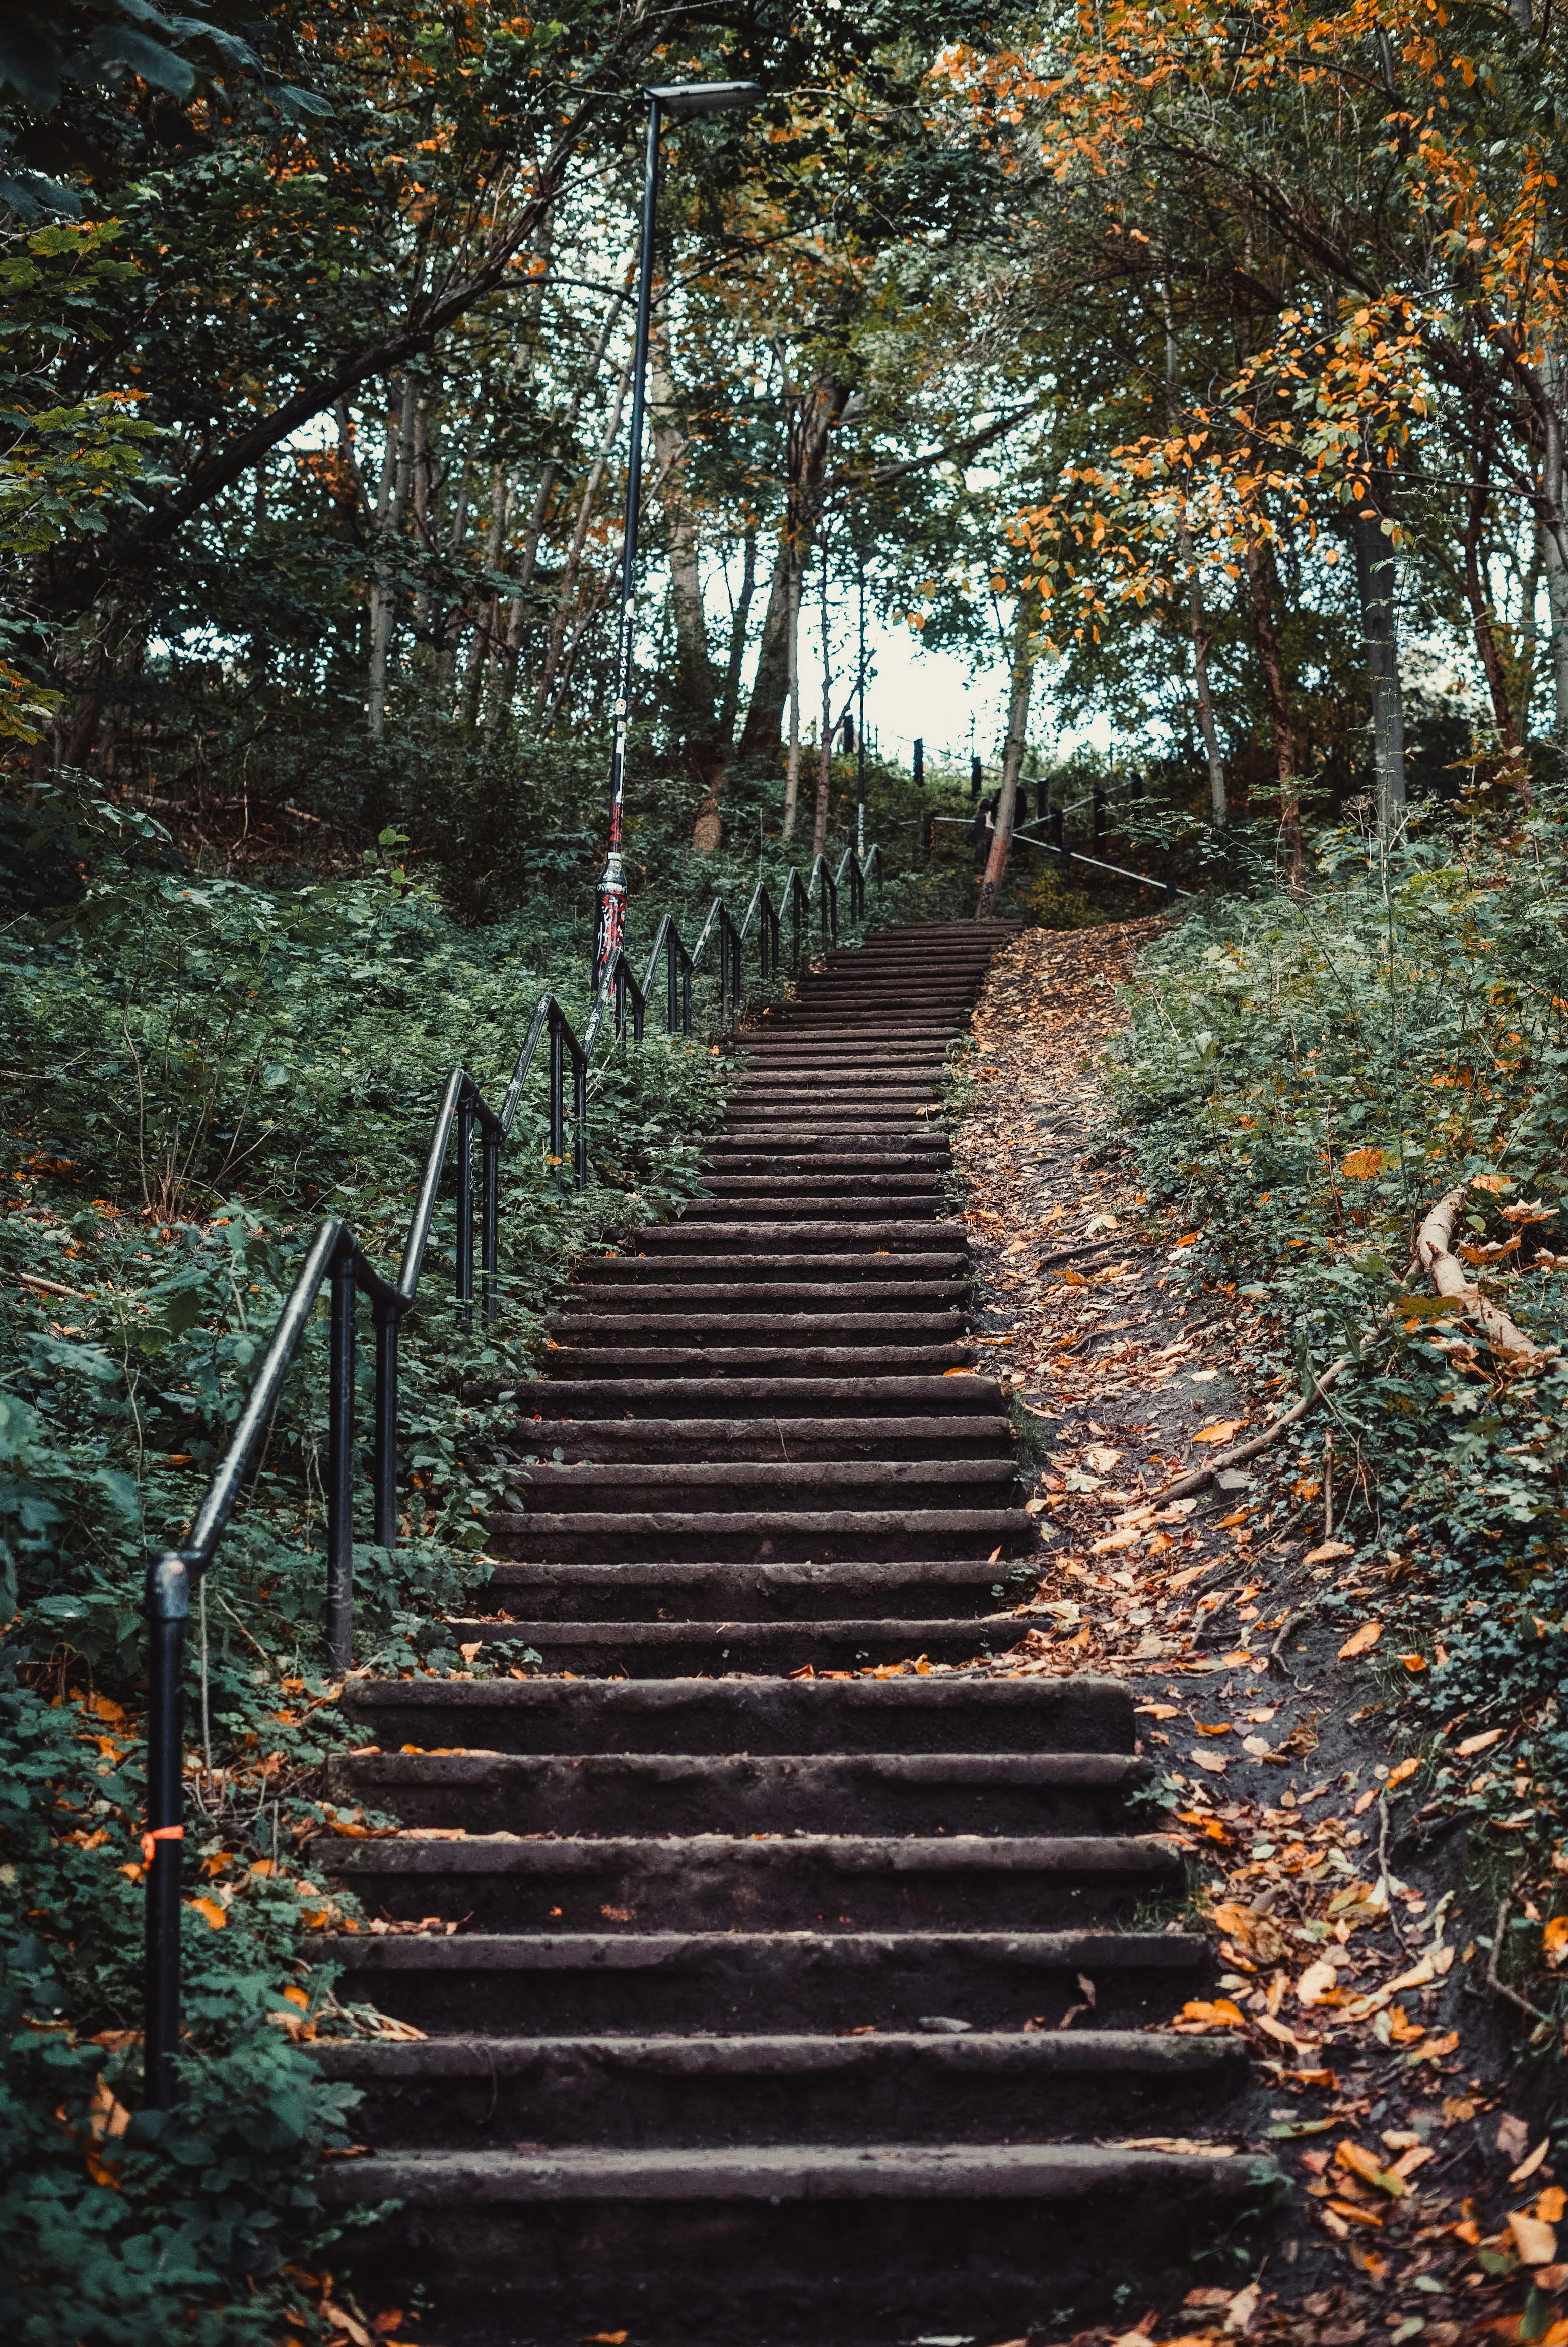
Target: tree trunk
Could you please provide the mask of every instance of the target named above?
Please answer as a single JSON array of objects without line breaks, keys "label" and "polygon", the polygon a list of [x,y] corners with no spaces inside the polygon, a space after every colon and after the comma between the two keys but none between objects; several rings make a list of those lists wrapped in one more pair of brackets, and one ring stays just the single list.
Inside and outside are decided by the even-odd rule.
[{"label": "tree trunk", "polygon": [[[471,632],[460,707],[456,713],[459,723],[470,730],[477,723],[485,667],[496,655],[499,632],[499,598],[493,590],[481,599]],[[512,497],[502,465],[492,464],[490,484],[490,520],[486,545],[486,568],[493,574],[498,572],[510,516]]]},{"label": "tree trunk", "polygon": [[650,418],[656,467],[666,519],[671,610],[676,636],[671,711],[681,738],[682,763],[706,792],[693,827],[692,845],[700,854],[716,851],[723,835],[720,806],[725,762],[717,723],[721,684],[710,651],[701,576],[697,524],[690,492],[689,443],[677,422],[674,384],[669,370],[666,333],[659,333],[650,354]]},{"label": "tree trunk", "polygon": [[825,544],[822,548],[819,612],[821,641],[822,684],[819,754],[813,846],[813,862],[824,853],[829,819],[832,770],[832,732],[827,554]]},{"label": "tree trunk", "polygon": [[554,616],[537,698],[537,709],[541,719],[548,712],[569,617],[570,609],[594,505],[617,438],[632,364],[632,351],[629,349],[621,368],[598,456],[584,486],[571,543],[563,569],[557,610]]},{"label": "tree trunk", "polygon": [[733,741],[751,610],[755,592],[757,534],[754,526],[746,528],[743,540],[743,577],[740,594],[733,609],[730,641],[719,720],[719,734],[727,752]]},{"label": "tree trunk", "polygon": [[1397,562],[1387,518],[1391,502],[1388,472],[1368,460],[1368,491],[1358,502],[1352,524],[1362,625],[1371,683],[1374,768],[1378,836],[1389,840],[1402,823],[1407,804],[1402,737],[1402,693],[1399,671],[1396,616]]},{"label": "tree trunk", "polygon": [[395,407],[389,389],[386,431],[374,522],[375,551],[372,569],[367,719],[370,734],[378,743],[384,737],[389,653],[395,620],[397,596],[390,552],[408,501],[415,395],[414,377],[405,377]]},{"label": "tree trunk", "polygon": [[819,524],[830,436],[851,395],[848,384],[821,381],[804,399],[792,420],[788,441],[786,507],[778,554],[774,567],[747,716],[736,753],[743,759],[767,759],[777,755],[787,697],[790,583],[792,566],[805,568]]},{"label": "tree trunk", "polygon": [[1244,545],[1244,561],[1274,745],[1280,794],[1280,816],[1288,886],[1297,897],[1303,893],[1302,848],[1299,800],[1296,790],[1297,748],[1272,609],[1268,575],[1257,533],[1249,530]]},{"label": "tree trunk", "polygon": [[[1188,518],[1185,491],[1179,489],[1176,507],[1178,549],[1188,580],[1189,627],[1193,649],[1197,713],[1209,766],[1212,819],[1216,829],[1224,829],[1227,820],[1226,778],[1217,734],[1207,665],[1208,634],[1201,579]],[[1181,429],[1181,405],[1179,397],[1179,354],[1168,270],[1162,278],[1165,343],[1167,430],[1174,436]]]},{"label": "tree trunk", "polygon": [[782,826],[782,839],[786,843],[792,840],[798,810],[801,742],[800,710],[799,634],[803,579],[799,560],[792,563],[790,576],[788,654],[789,703],[789,741],[785,794]]},{"label": "tree trunk", "polygon": [[1032,636],[1039,620],[1040,599],[1038,588],[1020,593],[1016,618],[1009,709],[1002,766],[1002,774],[989,856],[979,896],[976,917],[982,920],[995,917],[998,899],[1006,876],[1015,818],[1018,785],[1027,743],[1028,720],[1033,673]]},{"label": "tree trunk", "polygon": [[1464,581],[1478,652],[1487,682],[1501,748],[1507,752],[1518,747],[1502,657],[1498,642],[1490,592],[1483,572],[1481,553],[1491,466],[1491,425],[1489,418],[1483,425],[1473,449],[1462,543]]}]

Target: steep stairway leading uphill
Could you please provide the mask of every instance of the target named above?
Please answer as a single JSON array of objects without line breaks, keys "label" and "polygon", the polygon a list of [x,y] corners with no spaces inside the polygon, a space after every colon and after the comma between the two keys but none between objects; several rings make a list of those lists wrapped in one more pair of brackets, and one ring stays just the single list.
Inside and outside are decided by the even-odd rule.
[{"label": "steep stairway leading uphill", "polygon": [[886,2342],[938,2332],[1015,2333],[1183,2261],[1268,2195],[1268,2170],[1248,2158],[1138,2145],[1137,2137],[1190,2136],[1239,2077],[1240,2053],[1225,2040],[1151,2034],[1203,1952],[1171,1919],[1182,1876],[1167,1844],[1139,1836],[1132,1698],[1117,1682],[928,1673],[1017,1640],[1005,1611],[1035,1580],[1002,1394],[963,1340],[968,1254],[946,1193],[938,1082],[1002,931],[969,925],[887,931],[804,979],[786,1013],[762,1021],[712,1160],[707,1196],[582,1270],[546,1378],[519,1389],[518,1509],[491,1526],[501,1565],[485,1595],[515,1618],[463,1624],[460,1637],[526,1639],[553,1676],[355,1682],[346,1700],[373,1744],[339,1766],[336,1794],[395,1811],[410,1830],[318,1854],[384,1923],[460,1918],[460,1928],[338,1935],[347,1990],[428,2033],[422,2040],[323,2045],[323,2066],[366,2090],[358,2126],[372,2153],[326,2171],[341,2200],[398,2199],[377,2276],[430,2291],[430,2347],[555,2347],[602,2327],[651,2339]]}]

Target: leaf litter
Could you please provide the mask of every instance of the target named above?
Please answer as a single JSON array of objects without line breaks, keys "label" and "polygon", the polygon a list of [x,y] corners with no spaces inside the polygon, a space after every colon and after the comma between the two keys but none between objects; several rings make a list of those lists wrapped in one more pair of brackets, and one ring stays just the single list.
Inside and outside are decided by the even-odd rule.
[{"label": "leaf litter", "polygon": [[[1165,2024],[1181,2034],[1236,2034],[1248,2043],[1255,2085],[1228,2140],[1192,2147],[1270,2150],[1294,2186],[1287,2219],[1255,2273],[1148,2311],[1134,2329],[1078,2332],[1074,2347],[1218,2347],[1238,2336],[1290,2347],[1350,2347],[1386,2335],[1396,2347],[1464,2347],[1486,2338],[1568,2347],[1568,2236],[1552,2138],[1501,2107],[1509,2049],[1494,2021],[1496,1917],[1474,1915],[1406,1853],[1421,1849],[1420,1755],[1390,1763],[1365,1675],[1382,1663],[1383,1607],[1372,1602],[1347,1638],[1314,1620],[1324,1583],[1374,1599],[1344,1565],[1356,1547],[1334,1537],[1331,1429],[1322,1480],[1290,1478],[1285,1450],[1213,1477],[1200,1496],[1162,1497],[1213,1452],[1261,1431],[1292,1398],[1282,1377],[1246,1382],[1245,1327],[1228,1298],[1173,1277],[1201,1235],[1165,1228],[1115,1135],[1095,1056],[1121,1022],[1115,989],[1160,922],[1143,920],[1067,933],[1028,931],[999,955],[975,1017],[972,1056],[959,1072],[955,1146],[977,1278],[977,1332],[1037,1460],[1029,1508],[1041,1537],[1038,1583],[1014,1608],[1018,1643],[967,1667],[1010,1676],[1092,1669],[1133,1682],[1144,1749],[1162,1767],[1166,1829],[1190,1859],[1194,1907],[1214,1943],[1214,1993],[1188,1999]],[[1509,1735],[1494,1727],[1454,1742],[1455,1757],[1473,1761]],[[1542,1946],[1548,1964],[1568,1958],[1568,1927]]]}]

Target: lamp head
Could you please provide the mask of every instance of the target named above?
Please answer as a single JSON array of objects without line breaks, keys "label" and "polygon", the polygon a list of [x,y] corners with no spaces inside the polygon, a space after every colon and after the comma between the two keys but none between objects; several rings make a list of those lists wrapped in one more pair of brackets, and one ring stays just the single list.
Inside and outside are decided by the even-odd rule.
[{"label": "lamp head", "polygon": [[644,94],[668,116],[677,118],[715,112],[749,109],[760,102],[764,95],[761,85],[749,81],[718,81],[648,87]]}]

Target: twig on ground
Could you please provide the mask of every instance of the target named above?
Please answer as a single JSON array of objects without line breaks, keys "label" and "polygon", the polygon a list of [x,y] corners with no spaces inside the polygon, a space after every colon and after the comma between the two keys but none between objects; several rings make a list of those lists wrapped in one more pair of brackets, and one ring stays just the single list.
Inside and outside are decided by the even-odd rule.
[{"label": "twig on ground", "polygon": [[1452,1251],[1453,1227],[1467,1199],[1467,1188],[1462,1184],[1444,1194],[1430,1210],[1419,1229],[1415,1245],[1418,1258],[1439,1296],[1457,1301],[1493,1351],[1517,1366],[1540,1366],[1549,1357],[1467,1277],[1465,1267]]},{"label": "twig on ground", "polygon": [[50,1294],[75,1300],[92,1301],[97,1300],[88,1294],[42,1276],[23,1272],[17,1275],[20,1283]]},{"label": "twig on ground", "polygon": [[1293,1425],[1298,1422],[1354,1362],[1352,1356],[1344,1356],[1329,1365],[1313,1385],[1313,1389],[1257,1435],[1221,1453],[1203,1465],[1149,1493],[1149,1500],[1169,1500],[1195,1493],[1219,1474],[1256,1456]]},{"label": "twig on ground", "polygon": [[1389,1918],[1395,1937],[1402,1950],[1408,1952],[1410,1944],[1397,1910],[1396,1900],[1389,1876],[1389,1861],[1387,1844],[1389,1825],[1389,1814],[1386,1790],[1378,1796],[1378,1862],[1383,1890],[1387,1897]]},{"label": "twig on ground", "polygon": [[1059,1250],[1040,1258],[1037,1268],[1043,1270],[1063,1262],[1089,1255],[1126,1251],[1126,1241],[1120,1239],[1087,1241]]},{"label": "twig on ground", "polygon": [[1485,1978],[1488,1986],[1533,2021],[1553,2026],[1552,2018],[1499,1978],[1498,1966],[1508,1914],[1520,1882],[1524,1880],[1524,1872],[1517,1874],[1499,1905]]}]

